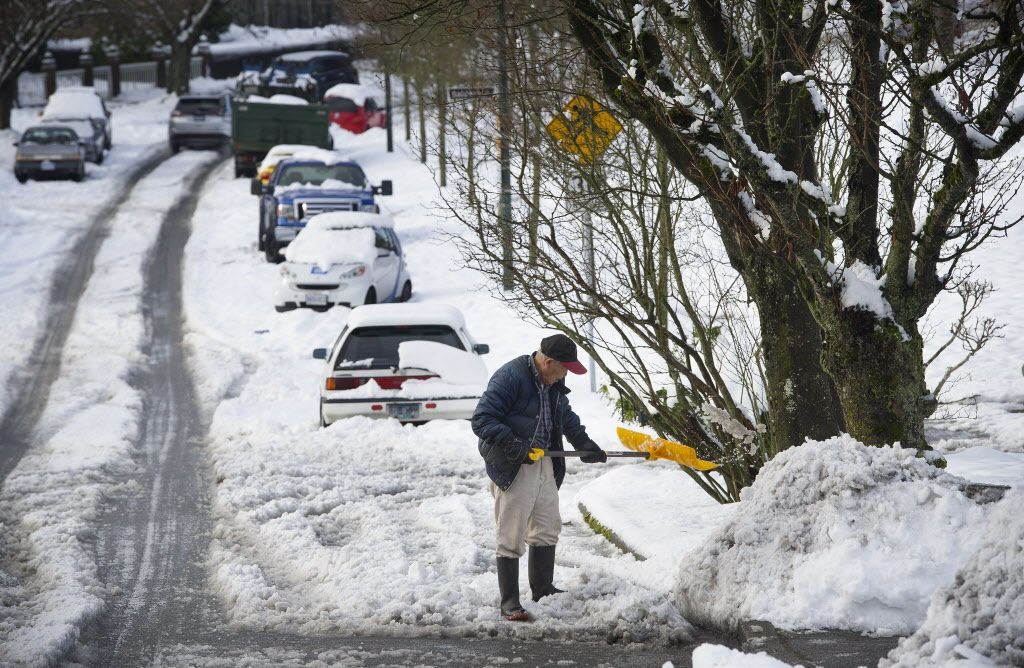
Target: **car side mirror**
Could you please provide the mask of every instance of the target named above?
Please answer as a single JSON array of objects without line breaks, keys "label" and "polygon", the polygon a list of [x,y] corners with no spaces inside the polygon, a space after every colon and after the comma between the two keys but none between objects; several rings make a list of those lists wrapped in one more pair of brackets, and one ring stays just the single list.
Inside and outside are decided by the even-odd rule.
[{"label": "car side mirror", "polygon": [[269,185],[264,186],[262,190],[263,194],[273,195],[275,190],[273,185],[267,184]]},{"label": "car side mirror", "polygon": [[258,177],[251,179],[251,185],[250,190],[252,195],[259,195],[263,193],[263,187],[262,183]]},{"label": "car side mirror", "polygon": [[488,354],[490,350],[488,344],[474,344],[472,348],[474,353],[481,355]]},{"label": "car side mirror", "polygon": [[326,360],[328,357],[328,349],[324,348],[315,348],[312,353],[312,357],[315,359]]},{"label": "car side mirror", "polygon": [[375,186],[373,189],[374,194],[378,194],[384,196],[391,196],[393,193],[393,185],[391,180],[383,180],[380,186]]},{"label": "car side mirror", "polygon": [[12,145],[16,147],[20,145],[20,140],[15,140]]}]

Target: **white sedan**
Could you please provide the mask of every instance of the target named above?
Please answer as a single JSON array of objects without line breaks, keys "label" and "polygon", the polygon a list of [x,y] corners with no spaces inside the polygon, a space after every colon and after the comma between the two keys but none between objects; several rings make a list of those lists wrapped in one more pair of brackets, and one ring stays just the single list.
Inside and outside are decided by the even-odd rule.
[{"label": "white sedan", "polygon": [[351,307],[367,304],[408,301],[412,294],[412,281],[405,264],[401,243],[393,228],[394,222],[390,215],[366,212],[345,212],[337,211],[314,215],[284,251],[286,261],[279,267],[280,279],[276,296],[276,309],[281,312],[304,306],[325,310],[336,304]]},{"label": "white sedan", "polygon": [[391,417],[403,422],[419,423],[435,419],[470,419],[486,385],[488,374],[480,356],[489,352],[489,346],[475,342],[466,329],[463,316],[457,308],[442,305],[390,304],[359,307],[353,310],[346,325],[331,349],[321,348],[313,351],[313,358],[326,360],[327,368],[320,390],[320,417],[322,427],[351,416]]}]

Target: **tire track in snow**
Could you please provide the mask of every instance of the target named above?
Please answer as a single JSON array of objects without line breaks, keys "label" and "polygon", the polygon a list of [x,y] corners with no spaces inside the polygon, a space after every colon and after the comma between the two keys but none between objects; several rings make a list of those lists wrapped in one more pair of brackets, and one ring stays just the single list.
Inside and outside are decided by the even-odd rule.
[{"label": "tire track in snow", "polygon": [[145,275],[144,314],[149,338],[143,353],[148,362],[135,381],[144,396],[139,449],[145,458],[141,492],[110,507],[101,520],[98,543],[100,579],[119,590],[106,615],[87,629],[84,635],[85,647],[80,650],[88,660],[105,665],[142,665],[150,662],[160,642],[181,633],[183,627],[211,614],[195,609],[203,605],[205,582],[204,557],[209,539],[209,483],[201,453],[204,428],[183,351],[181,292],[183,250],[190,231],[190,221],[204,183],[220,162],[212,161],[199,168],[187,193],[166,214]]},{"label": "tire track in snow", "polygon": [[18,463],[34,439],[36,426],[49,398],[51,387],[58,376],[65,343],[77,310],[78,303],[93,272],[96,256],[103,241],[108,235],[111,221],[128,198],[137,182],[143,179],[171,155],[166,149],[160,149],[144,159],[125,176],[121,189],[113,199],[96,214],[92,223],[67,254],[68,263],[54,274],[49,290],[50,309],[30,356],[23,368],[17,375],[25,378],[25,382],[19,384],[0,423],[0,485]]}]

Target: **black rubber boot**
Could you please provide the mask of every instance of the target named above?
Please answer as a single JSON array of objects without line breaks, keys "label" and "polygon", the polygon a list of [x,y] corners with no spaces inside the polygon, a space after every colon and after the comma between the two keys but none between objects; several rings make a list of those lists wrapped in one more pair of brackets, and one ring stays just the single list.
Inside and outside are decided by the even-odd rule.
[{"label": "black rubber boot", "polygon": [[563,593],[565,592],[552,584],[555,559],[555,545],[550,546],[530,546],[529,550],[528,573],[533,602],[537,602],[545,596]]},{"label": "black rubber boot", "polygon": [[498,556],[497,561],[497,569],[499,588],[501,600],[500,608],[502,616],[508,621],[529,621],[529,615],[521,605],[519,599],[519,585],[518,581],[519,571],[519,559]]}]

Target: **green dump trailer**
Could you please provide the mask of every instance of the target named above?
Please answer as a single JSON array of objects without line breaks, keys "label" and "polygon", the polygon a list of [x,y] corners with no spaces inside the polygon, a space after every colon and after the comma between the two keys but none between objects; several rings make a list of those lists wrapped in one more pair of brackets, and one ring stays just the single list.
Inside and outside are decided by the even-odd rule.
[{"label": "green dump trailer", "polygon": [[236,100],[232,110],[232,146],[235,168],[235,176],[255,176],[258,164],[272,147],[281,144],[301,144],[332,149],[332,141],[329,131],[329,111],[327,106],[319,104],[298,105]]}]

